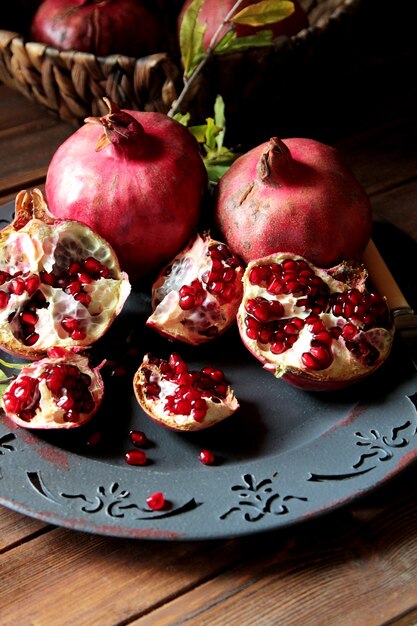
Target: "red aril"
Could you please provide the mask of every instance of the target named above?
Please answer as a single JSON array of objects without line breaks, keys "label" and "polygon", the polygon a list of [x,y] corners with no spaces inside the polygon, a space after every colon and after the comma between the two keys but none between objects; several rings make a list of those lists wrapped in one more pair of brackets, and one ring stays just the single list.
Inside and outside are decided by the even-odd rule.
[{"label": "red aril", "polygon": [[240,407],[221,370],[210,367],[206,367],[199,371],[190,370],[187,365],[177,353],[172,353],[167,361],[147,354],[135,375],[133,383],[136,397],[143,410],[155,421],[173,430],[186,431],[196,431],[212,426],[234,413]]},{"label": "red aril", "polygon": [[116,255],[108,243],[87,226],[76,221],[56,219],[49,211],[41,190],[35,189],[30,193],[22,191],[17,195],[15,217],[12,223],[0,231],[0,346],[7,351],[29,359],[45,355],[48,349],[54,346],[86,348],[103,335],[121,309],[130,292],[130,285],[127,275],[121,271]]},{"label": "red aril", "polygon": [[209,341],[224,332],[234,323],[243,292],[242,282],[243,268],[240,262],[222,242],[214,240],[208,235],[198,236],[161,271],[152,289],[152,302],[154,310],[146,324],[168,338],[196,345]]},{"label": "red aril", "polygon": [[302,388],[312,390],[330,390],[343,387],[365,378],[381,366],[388,356],[392,345],[394,330],[388,307],[384,298],[377,294],[368,292],[365,287],[366,272],[364,268],[343,264],[329,270],[320,269],[300,256],[287,253],[278,253],[252,262],[247,267],[244,278],[244,295],[238,315],[238,326],[244,344],[275,376]]}]

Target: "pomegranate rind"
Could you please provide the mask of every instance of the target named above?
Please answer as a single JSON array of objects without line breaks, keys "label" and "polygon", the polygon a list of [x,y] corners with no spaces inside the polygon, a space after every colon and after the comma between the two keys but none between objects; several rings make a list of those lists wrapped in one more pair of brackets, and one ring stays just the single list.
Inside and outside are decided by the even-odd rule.
[{"label": "pomegranate rind", "polygon": [[270,141],[257,146],[238,158],[217,184],[214,207],[216,223],[225,241],[234,253],[247,263],[258,258],[285,250],[308,258],[319,267],[330,267],[344,260],[360,260],[371,234],[372,224],[372,209],[369,197],[346,163],[341,153],[332,147],[309,138],[291,138],[282,140],[273,136]]},{"label": "pomegranate rind", "polygon": [[[59,220],[50,213],[44,196],[38,188],[30,192],[22,191],[17,195],[15,217],[12,223],[0,231],[0,270],[5,270],[12,274],[19,272],[37,275],[42,271],[51,272],[58,258],[68,263],[81,260],[79,255],[94,256],[110,270],[112,277],[95,280],[83,287],[92,301],[87,307],[62,289],[40,283],[38,290],[48,299],[49,307],[37,310],[38,320],[34,328],[39,337],[34,346],[25,345],[13,332],[9,317],[13,313],[15,320],[31,296],[25,291],[21,296],[10,292],[7,306],[0,311],[0,345],[6,352],[30,359],[35,359],[45,355],[50,347],[54,346],[87,348],[102,336],[122,309],[131,289],[127,274],[121,271],[116,255],[108,243],[87,226],[75,220]],[[86,329],[85,338],[72,339],[60,324],[64,317],[74,318]],[[0,288],[7,291],[8,285],[13,279],[13,275]]]},{"label": "pomegranate rind", "polygon": [[[94,368],[90,368],[88,357],[71,351],[61,357],[53,358],[47,357],[23,367],[18,376],[7,388],[2,399],[2,407],[7,417],[17,425],[27,429],[41,430],[62,429],[71,429],[79,427],[89,422],[101,405],[104,394],[104,386],[100,371],[105,362]],[[39,405],[33,418],[29,421],[22,420],[18,415],[6,410],[4,398],[15,383],[25,376],[37,379],[47,367],[59,364],[76,366],[81,372],[90,376],[91,382],[88,388],[94,403],[94,409],[87,413],[79,413],[79,418],[77,422],[63,421],[65,411],[57,406],[51,392],[44,381],[40,381],[39,386],[40,398]]]},{"label": "pomegranate rind", "polygon": [[[301,355],[310,348],[313,336],[307,325],[303,327],[292,347],[277,355],[270,351],[267,345],[247,336],[245,320],[249,316],[245,308],[248,300],[259,297],[274,301],[279,300],[284,307],[283,320],[298,317],[305,320],[311,312],[295,305],[299,297],[292,294],[273,296],[262,286],[252,284],[249,278],[252,269],[264,265],[279,263],[287,259],[300,260],[306,262],[313,270],[330,288],[330,293],[342,293],[354,288],[364,292],[367,273],[363,266],[352,266],[348,263],[343,263],[328,270],[317,268],[304,257],[288,253],[278,253],[250,262],[247,267],[243,278],[244,294],[237,316],[238,329],[243,342],[250,352],[263,364],[264,368],[275,376],[297,387],[311,391],[329,391],[339,389],[359,382],[377,370],[386,360],[391,352],[394,336],[394,327],[391,322],[385,327],[358,328],[358,333],[352,341],[357,343],[364,340],[379,351],[379,357],[370,365],[365,365],[347,349],[342,336],[333,339],[331,345],[332,361],[329,367],[317,371],[308,369],[302,364]],[[327,329],[337,326],[345,319],[328,312],[319,314]],[[391,319],[387,306],[387,320]]]},{"label": "pomegranate rind", "polygon": [[[190,415],[174,414],[166,412],[163,405],[163,399],[154,400],[147,397],[145,391],[147,380],[145,376],[145,370],[150,370],[155,374],[155,378],[161,380],[162,376],[158,367],[150,363],[150,355],[145,355],[143,362],[134,375],[133,384],[134,392],[139,405],[150,418],[159,424],[171,430],[186,432],[203,430],[213,426],[235,413],[239,407],[239,403],[229,384],[225,398],[215,400],[205,397],[207,405],[207,412],[203,421],[199,422],[193,419]],[[170,383],[167,395],[179,387],[175,384]]]},{"label": "pomegranate rind", "polygon": [[188,285],[197,280],[204,284],[202,277],[211,270],[212,260],[208,254],[209,248],[218,245],[222,245],[220,241],[213,240],[208,234],[202,236],[198,234],[171,262],[162,269],[152,287],[152,303],[153,313],[145,323],[167,339],[193,345],[197,345],[208,342],[222,334],[235,323],[237,313],[243,294],[243,287],[242,280],[244,269],[241,265],[234,267],[235,277],[231,284],[234,290],[233,299],[228,302],[224,302],[217,296],[206,289],[203,302],[190,310],[183,310],[179,304],[179,290],[182,285]]}]

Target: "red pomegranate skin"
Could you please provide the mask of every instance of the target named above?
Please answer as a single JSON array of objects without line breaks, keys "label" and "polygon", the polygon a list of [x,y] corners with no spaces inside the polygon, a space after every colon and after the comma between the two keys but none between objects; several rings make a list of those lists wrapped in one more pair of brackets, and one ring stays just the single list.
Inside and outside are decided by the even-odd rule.
[{"label": "red pomegranate skin", "polygon": [[366,192],[351,171],[341,154],[332,147],[311,139],[303,138],[293,138],[282,140],[274,138],[256,147],[237,159],[218,184],[215,203],[215,218],[224,239],[234,253],[246,262],[281,251],[302,255],[320,267],[330,267],[344,260],[359,260],[370,238],[372,223],[372,208]]},{"label": "red pomegranate skin", "polygon": [[44,0],[34,16],[31,27],[31,36],[32,40],[50,45],[62,51],[73,50],[104,56],[117,53],[135,57],[158,52],[160,45],[160,27],[158,19],[140,0]]},{"label": "red pomegranate skin", "polygon": [[[285,35],[289,37],[294,35],[304,28],[308,27],[308,21],[306,13],[296,0],[294,2],[294,11],[291,15],[277,23],[256,27],[238,24],[235,25],[235,31],[237,36],[243,36],[252,35],[261,30],[271,30],[274,37]],[[219,26],[224,20],[236,2],[236,0],[203,0],[202,7],[199,16],[199,22],[206,25],[206,28],[203,40],[203,45],[206,50],[209,46],[211,41]],[[182,9],[178,21],[178,29],[180,27],[183,17],[192,0],[187,0]],[[259,1],[260,0],[245,0],[239,8],[238,11]],[[225,26],[221,34],[222,37],[226,33],[227,27]]]},{"label": "red pomegranate skin", "polygon": [[129,125],[127,142],[115,140],[99,151],[94,150],[103,130],[100,124],[87,123],[67,139],[54,154],[48,169],[45,188],[51,212],[61,218],[70,216],[90,226],[113,246],[121,266],[128,274],[131,282],[137,282],[146,275],[159,269],[179,252],[194,234],[199,219],[201,200],[207,186],[207,174],[194,137],[184,126],[160,113],[125,111],[140,124],[138,137],[135,128],[131,134]]}]

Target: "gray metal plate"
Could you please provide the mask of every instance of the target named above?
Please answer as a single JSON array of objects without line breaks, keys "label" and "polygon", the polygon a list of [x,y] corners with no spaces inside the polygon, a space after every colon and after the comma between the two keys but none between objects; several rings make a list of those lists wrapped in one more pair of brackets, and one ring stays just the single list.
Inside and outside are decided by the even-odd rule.
[{"label": "gray metal plate", "polygon": [[[125,339],[131,332],[140,355],[129,362],[131,369],[126,376],[106,379],[105,400],[102,409],[88,426],[70,431],[44,434],[18,428],[3,416],[0,420],[0,503],[17,511],[53,524],[104,535],[153,539],[183,540],[233,537],[277,529],[330,511],[369,491],[411,463],[417,457],[417,374],[398,345],[380,371],[363,383],[342,391],[325,394],[303,392],[275,379],[244,348],[235,329],[203,348],[173,346],[146,329],[143,324],[149,310],[149,298],[139,293],[132,293],[123,312],[105,338],[94,348],[93,357],[97,361],[104,356],[117,356],[125,352]],[[241,404],[237,414],[211,429],[197,433],[182,434],[164,429],[147,418],[137,405],[132,388],[132,374],[145,352],[150,351],[159,356],[166,356],[176,349],[192,367],[211,364],[223,368]],[[416,244],[389,225],[376,225],[374,237],[389,261],[399,253],[415,258]],[[128,435],[131,428],[145,431],[152,444],[147,450],[149,464],[139,467],[128,466],[124,460],[125,451],[132,449]],[[155,491],[162,491],[169,503],[163,511],[151,511],[145,499]],[[197,457],[202,448],[208,448],[216,455],[216,466],[203,466]],[[402,285],[411,301],[416,295],[413,276],[401,276]],[[101,444],[94,448],[87,444],[90,434],[101,431]],[[3,211],[10,213],[10,204]]]}]

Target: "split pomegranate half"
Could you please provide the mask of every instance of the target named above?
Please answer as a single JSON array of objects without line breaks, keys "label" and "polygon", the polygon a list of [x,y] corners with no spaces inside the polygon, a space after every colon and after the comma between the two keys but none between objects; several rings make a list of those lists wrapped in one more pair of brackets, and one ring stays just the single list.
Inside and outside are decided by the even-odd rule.
[{"label": "split pomegranate half", "polygon": [[226,331],[235,321],[243,293],[242,279],[243,268],[241,263],[222,242],[214,240],[208,234],[201,236],[199,235],[161,271],[152,288],[152,301],[153,313],[147,321],[147,325],[153,328],[167,338],[195,345],[209,341]]},{"label": "split pomegranate half", "polygon": [[239,408],[239,404],[222,371],[211,367],[206,367],[198,371],[192,371],[177,353],[172,353],[168,360],[155,357],[149,354],[145,355],[143,362],[136,373],[133,380],[135,394],[138,401],[143,410],[153,419],[159,423],[171,429],[181,431],[194,431],[207,428],[223,420],[235,412]]},{"label": "split pomegranate half", "polygon": [[356,267],[343,263],[329,270],[320,269],[302,257],[287,253],[279,253],[252,262],[248,265],[244,277],[244,295],[238,315],[238,326],[243,341],[249,350],[275,375],[299,387],[311,390],[332,390],[354,383],[375,371],[386,359],[392,346],[394,330],[389,310],[384,297],[366,290],[365,285],[367,275],[364,267]]},{"label": "split pomegranate half", "polygon": [[100,405],[103,397],[103,382],[99,371],[100,367],[90,368],[87,356],[69,352],[62,349],[53,349],[49,352],[51,356],[23,367],[16,379],[9,385],[2,398],[2,406],[7,416],[19,426],[32,429],[68,429],[78,427],[89,421],[96,412]]},{"label": "split pomegranate half", "polygon": [[26,358],[33,359],[46,354],[49,347],[56,346],[85,348],[102,336],[121,309],[131,289],[127,275],[121,271],[116,255],[108,243],[87,226],[76,221],[57,219],[50,214],[44,196],[38,188],[30,192],[22,191],[17,195],[15,217],[12,223],[0,231],[0,346],[7,351]]}]

